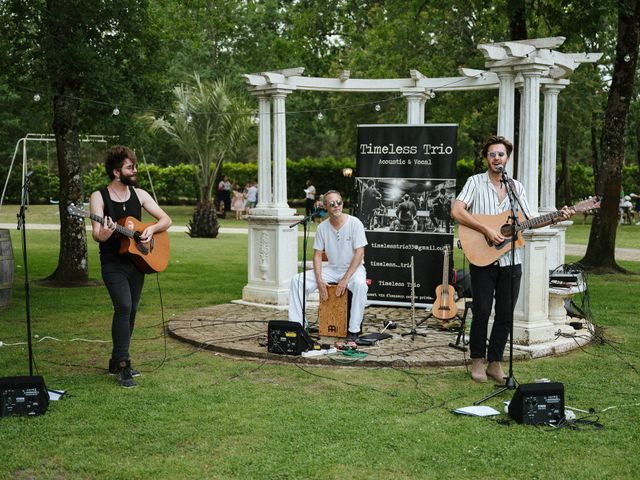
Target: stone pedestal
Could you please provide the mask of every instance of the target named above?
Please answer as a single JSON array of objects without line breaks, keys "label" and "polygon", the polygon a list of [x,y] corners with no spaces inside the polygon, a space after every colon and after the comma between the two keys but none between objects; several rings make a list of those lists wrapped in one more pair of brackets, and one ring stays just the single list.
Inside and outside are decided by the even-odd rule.
[{"label": "stone pedestal", "polygon": [[[549,230],[557,232],[555,236],[551,238],[549,248],[548,259],[549,257],[549,269],[552,270],[565,263],[565,259],[566,229],[574,223],[571,221],[563,221],[549,227]],[[548,213],[542,211],[540,213]]]},{"label": "stone pedestal", "polygon": [[523,231],[525,242],[522,269],[522,276],[520,292],[514,313],[514,344],[527,345],[552,341],[557,328],[549,319],[549,292],[548,288],[549,280],[549,245],[552,238],[556,236],[557,232],[547,228]]},{"label": "stone pedestal", "polygon": [[267,215],[256,215],[253,210],[247,217],[249,223],[248,236],[248,283],[243,289],[243,301],[252,303],[278,305],[287,305],[290,280],[297,272],[297,254],[298,250],[297,229],[288,227],[301,218],[293,215],[294,210],[287,209],[290,214],[285,216]]},{"label": "stone pedestal", "polygon": [[559,330],[564,333],[575,333],[575,329],[567,324],[567,313],[564,305],[565,299],[571,299],[576,294],[584,291],[586,287],[582,282],[581,284],[567,288],[549,288],[549,320],[556,326],[556,330]]}]

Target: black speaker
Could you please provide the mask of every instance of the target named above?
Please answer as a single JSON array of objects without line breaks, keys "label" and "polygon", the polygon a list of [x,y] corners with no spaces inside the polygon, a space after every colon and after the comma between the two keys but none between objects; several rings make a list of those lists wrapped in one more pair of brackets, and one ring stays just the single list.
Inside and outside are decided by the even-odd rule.
[{"label": "black speaker", "polygon": [[22,416],[27,415],[32,416],[44,414],[48,408],[49,400],[48,392],[43,377],[39,376],[17,376],[0,378],[0,416]]},{"label": "black speaker", "polygon": [[269,321],[268,326],[268,352],[273,353],[292,355],[299,355],[303,352],[313,348],[314,342],[302,326],[302,325],[296,322],[282,321]]},{"label": "black speaker", "polygon": [[562,383],[534,383],[532,384],[523,384],[519,385],[509,405],[509,416],[518,423],[527,424],[558,424],[564,417],[564,387]]}]

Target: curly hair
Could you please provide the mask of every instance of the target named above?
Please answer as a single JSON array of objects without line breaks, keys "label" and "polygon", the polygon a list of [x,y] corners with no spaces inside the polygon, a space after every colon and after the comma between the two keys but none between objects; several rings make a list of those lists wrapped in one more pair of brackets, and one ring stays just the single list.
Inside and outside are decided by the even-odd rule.
[{"label": "curly hair", "polygon": [[128,147],[121,145],[117,145],[110,148],[106,151],[105,166],[105,171],[112,181],[115,177],[114,172],[113,174],[114,169],[121,169],[126,158],[128,158],[134,165],[137,161],[137,158],[134,152]]}]

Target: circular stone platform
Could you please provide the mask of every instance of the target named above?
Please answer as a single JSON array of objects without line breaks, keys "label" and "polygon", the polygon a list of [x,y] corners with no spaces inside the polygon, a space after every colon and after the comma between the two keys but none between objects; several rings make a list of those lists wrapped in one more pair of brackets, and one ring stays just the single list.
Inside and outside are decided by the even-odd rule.
[{"label": "circular stone platform", "polygon": [[[461,366],[470,361],[468,352],[450,347],[449,343],[455,343],[458,335],[457,321],[446,330],[437,319],[430,318],[415,330],[427,336],[400,335],[411,331],[411,308],[366,307],[363,325],[363,334],[382,331],[387,320],[397,324],[397,328],[385,332],[392,334],[392,338],[379,341],[375,346],[359,346],[358,351],[366,353],[366,357],[356,359],[339,352],[330,356],[308,357],[281,355],[267,352],[266,341],[269,320],[287,320],[287,311],[275,308],[232,303],[208,307],[186,313],[171,320],[168,325],[169,332],[172,336],[201,348],[236,356],[270,359],[276,361],[303,362],[309,364],[364,366],[376,367],[402,364],[408,366]],[[533,348],[514,346],[514,360],[554,354],[569,349],[550,345],[542,345]],[[307,319],[317,319],[317,306],[312,304],[307,309]],[[321,337],[318,342],[333,344],[344,339]],[[416,310],[416,321],[420,322],[428,316],[424,310]],[[574,340],[567,342],[577,348]],[[310,327],[314,326],[316,320],[311,320]]]}]

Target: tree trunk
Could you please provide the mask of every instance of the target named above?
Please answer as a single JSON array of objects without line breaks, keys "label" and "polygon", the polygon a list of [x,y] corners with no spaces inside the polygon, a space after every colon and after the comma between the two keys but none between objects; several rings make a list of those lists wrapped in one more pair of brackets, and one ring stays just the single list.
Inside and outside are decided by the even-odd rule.
[{"label": "tree trunk", "polygon": [[594,219],[585,256],[580,262],[589,270],[602,272],[625,271],[615,263],[615,244],[618,222],[618,210],[625,150],[624,135],[634,84],[640,34],[640,0],[618,0],[618,37],[613,75],[605,113],[602,138],[602,160],[597,190],[603,193],[601,210]]},{"label": "tree trunk", "polygon": [[211,200],[207,202],[198,202],[194,211],[193,217],[188,226],[188,235],[191,237],[217,238],[219,231],[219,223],[217,217],[215,205]]},{"label": "tree trunk", "polygon": [[591,120],[591,129],[590,127],[591,139],[592,165],[593,169],[595,186],[595,191],[596,195],[601,196],[603,195],[603,192],[599,191],[600,186],[601,188],[600,179],[600,170],[601,166],[600,164],[599,147],[597,137],[597,133],[595,113],[592,113]]},{"label": "tree trunk", "polygon": [[561,177],[558,183],[562,185],[564,201],[560,203],[566,205],[573,205],[573,199],[571,181],[569,164],[568,153],[568,138],[564,135],[560,140],[560,154],[562,169]]},{"label": "tree trunk", "polygon": [[83,199],[83,186],[80,157],[80,144],[77,129],[77,115],[79,107],[79,100],[72,90],[63,85],[54,99],[53,118],[53,128],[56,140],[57,157],[60,180],[60,199],[59,206],[60,228],[60,249],[57,269],[46,279],[55,285],[68,287],[88,284],[88,259],[86,230],[84,221],[68,215],[67,207],[71,202],[81,206]]}]

